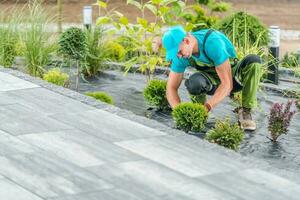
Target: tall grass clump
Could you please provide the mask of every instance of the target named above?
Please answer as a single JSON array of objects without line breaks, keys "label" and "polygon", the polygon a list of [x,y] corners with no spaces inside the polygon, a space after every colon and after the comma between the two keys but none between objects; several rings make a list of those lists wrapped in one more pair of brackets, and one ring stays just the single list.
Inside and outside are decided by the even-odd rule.
[{"label": "tall grass clump", "polygon": [[47,26],[55,19],[48,15],[47,11],[42,7],[41,3],[37,0],[33,0],[28,3],[24,10],[27,15],[23,14],[24,22],[24,30],[20,34],[21,39],[24,45],[24,51],[25,49],[24,55],[26,62],[26,67],[28,71],[31,75],[36,76],[42,77],[45,70],[44,68],[49,61],[49,55],[54,52],[57,46],[53,36],[50,32],[47,32]]},{"label": "tall grass clump", "polygon": [[[11,67],[17,55],[16,43],[18,43],[18,31],[17,27],[20,20],[20,16],[14,7],[11,9],[7,9],[1,12],[0,15],[0,21],[2,24],[0,28],[0,65],[4,66],[5,67]],[[7,16],[6,13],[11,13],[11,14]]]}]

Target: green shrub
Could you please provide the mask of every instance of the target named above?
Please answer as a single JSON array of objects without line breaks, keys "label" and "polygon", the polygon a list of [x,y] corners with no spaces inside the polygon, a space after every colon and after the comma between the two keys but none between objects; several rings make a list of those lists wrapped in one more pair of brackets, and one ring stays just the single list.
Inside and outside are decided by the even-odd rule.
[{"label": "green shrub", "polygon": [[66,86],[69,79],[69,77],[66,73],[62,73],[59,68],[54,68],[52,69],[46,73],[44,74],[43,79],[51,83],[61,86]]},{"label": "green shrub", "polygon": [[108,59],[114,61],[120,61],[124,60],[126,53],[126,51],[124,47],[120,44],[116,42],[108,42],[104,45],[105,57]]},{"label": "green shrub", "polygon": [[98,100],[106,103],[114,105],[112,104],[114,104],[113,99],[113,98],[104,92],[90,92],[86,93],[86,95],[94,98]]},{"label": "green shrub", "polygon": [[166,91],[167,81],[161,80],[151,80],[148,84],[146,88],[144,90],[144,97],[147,102],[151,105],[156,107],[160,110],[165,110],[169,109],[169,105],[168,101],[166,97]]},{"label": "green shrub", "polygon": [[296,53],[292,52],[293,53],[286,53],[283,58],[282,61],[281,65],[284,67],[291,68],[300,67],[300,53]]},{"label": "green shrub", "polygon": [[62,55],[67,57],[73,60],[79,61],[84,59],[87,53],[87,45],[86,36],[82,29],[74,27],[71,27],[66,30],[60,35],[59,42],[59,47],[60,45],[59,51]]},{"label": "green shrub", "polygon": [[76,91],[78,91],[79,87],[79,79],[81,72],[81,67],[86,65],[82,65],[80,64],[85,63],[85,59],[87,58],[87,52],[88,54],[87,47],[87,42],[85,33],[80,29],[75,27],[70,27],[72,28],[69,28],[60,35],[59,44],[59,52],[64,56],[72,60],[76,61],[77,72],[76,81]]},{"label": "green shrub", "polygon": [[237,123],[233,125],[230,124],[230,119],[225,119],[227,120],[217,120],[214,129],[210,130],[207,134],[205,138],[209,141],[220,145],[233,150],[237,150],[244,137],[244,133]]},{"label": "green shrub", "polygon": [[268,29],[257,17],[250,15],[245,12],[238,12],[226,17],[218,22],[214,27],[216,29],[221,31],[226,34],[236,47],[246,47],[246,46],[250,47],[254,45],[258,47],[267,46],[269,39],[269,33]]},{"label": "green shrub", "polygon": [[101,68],[102,64],[104,60],[104,50],[105,52],[103,45],[103,31],[101,28],[97,27],[96,28],[86,29],[85,29],[87,52],[85,59],[85,64],[82,70],[82,73],[86,76],[95,76]]},{"label": "green shrub", "polygon": [[199,103],[204,104],[206,100],[206,95],[190,95],[190,98],[193,103]]},{"label": "green shrub", "polygon": [[172,115],[176,125],[176,127],[186,132],[192,131],[194,132],[198,132],[202,130],[205,126],[206,122],[207,122],[208,114],[205,108],[202,104],[193,103],[187,102],[189,103],[182,103],[175,107],[172,113]]},{"label": "green shrub", "polygon": [[123,46],[126,52],[125,55],[124,60],[128,60],[132,58],[133,57],[138,55],[138,51],[135,48],[134,41],[131,37],[127,36],[122,36],[118,37],[115,41],[116,42]]}]

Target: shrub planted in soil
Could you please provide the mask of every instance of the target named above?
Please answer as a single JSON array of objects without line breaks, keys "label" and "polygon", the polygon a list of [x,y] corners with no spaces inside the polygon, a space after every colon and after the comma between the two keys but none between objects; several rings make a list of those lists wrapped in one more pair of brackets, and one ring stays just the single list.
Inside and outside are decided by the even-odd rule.
[{"label": "shrub planted in soil", "polygon": [[113,61],[120,61],[124,60],[126,53],[126,51],[124,47],[120,44],[116,42],[109,42],[104,45],[105,57]]},{"label": "shrub planted in soil", "polygon": [[270,110],[269,122],[268,129],[270,133],[271,137],[272,138],[268,138],[273,142],[277,142],[277,140],[282,134],[286,134],[288,133],[288,129],[290,125],[291,120],[295,113],[295,111],[291,111],[291,106],[293,105],[293,101],[289,101],[285,104],[286,105],[277,103],[273,104]]},{"label": "shrub planted in soil", "polygon": [[217,120],[214,128],[208,132],[205,138],[210,142],[215,143],[217,144],[233,150],[237,150],[239,148],[240,144],[243,140],[244,136],[244,131],[240,128],[238,124],[236,123],[232,125],[231,124],[229,119],[224,120]]},{"label": "shrub planted in soil", "polygon": [[69,77],[66,73],[62,73],[59,68],[55,68],[53,69],[52,69],[46,73],[44,74],[43,79],[51,83],[61,86],[66,86],[69,79]]},{"label": "shrub planted in soil", "polygon": [[300,53],[296,53],[292,52],[293,53],[286,53],[284,56],[281,64],[283,67],[290,68],[300,67]]},{"label": "shrub planted in soil", "polygon": [[156,107],[157,108],[160,110],[168,110],[169,108],[169,104],[166,97],[166,91],[167,81],[161,80],[154,80],[156,79],[149,81],[148,85],[146,87],[143,92],[145,100],[152,106]]},{"label": "shrub planted in soil", "polygon": [[194,132],[198,132],[202,130],[205,126],[206,122],[207,122],[208,114],[204,106],[205,105],[194,103],[189,102],[187,103],[182,103],[175,107],[172,113],[172,115],[176,125],[176,127],[186,132],[192,131]]},{"label": "shrub planted in soil", "polygon": [[87,42],[85,33],[80,29],[75,27],[71,27],[66,30],[60,35],[59,44],[59,52],[64,56],[69,59],[76,61],[77,72],[76,83],[76,89],[78,92],[79,82],[79,77],[81,72],[80,67],[80,63],[83,62],[87,55]]},{"label": "shrub planted in soil", "polygon": [[246,45],[250,47],[254,45],[258,46],[259,47],[265,46],[267,45],[269,40],[268,29],[257,17],[251,15],[246,13],[247,12],[238,12],[226,17],[218,22],[215,26],[214,28],[221,31],[226,34],[236,47],[245,47]]},{"label": "shrub planted in soil", "polygon": [[86,40],[87,52],[86,56],[84,60],[84,66],[82,70],[82,73],[86,76],[95,76],[98,72],[99,70],[103,69],[103,62],[105,59],[105,55],[104,57],[105,52],[103,42],[103,34],[104,34],[102,29],[98,27],[95,28],[87,29],[86,28],[84,32],[86,36]]},{"label": "shrub planted in soil", "polygon": [[87,92],[86,95],[94,98],[97,100],[113,105],[114,103],[113,98],[106,93],[104,92]]}]

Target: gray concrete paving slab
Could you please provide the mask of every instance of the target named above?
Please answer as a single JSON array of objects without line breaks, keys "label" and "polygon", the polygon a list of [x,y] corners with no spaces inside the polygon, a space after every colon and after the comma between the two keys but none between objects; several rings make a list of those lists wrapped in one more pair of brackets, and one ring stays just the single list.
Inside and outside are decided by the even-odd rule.
[{"label": "gray concrete paving slab", "polygon": [[118,141],[134,139],[139,138],[145,138],[157,136],[161,135],[165,135],[167,134],[134,122],[130,120],[117,116],[108,112],[96,109],[98,110],[93,110],[79,113],[59,114],[53,115],[52,117],[64,123],[74,127],[95,136],[108,141]]},{"label": "gray concrete paving slab", "polygon": [[28,143],[38,147],[48,152],[50,152],[80,167],[89,167],[98,165],[120,163],[128,161],[139,160],[143,159],[142,157],[118,146],[104,140],[102,140],[94,136],[90,135],[78,130],[66,130],[64,131],[53,132],[49,132],[38,134],[30,134],[19,136],[18,138]]},{"label": "gray concrete paving slab", "polygon": [[37,149],[37,148],[26,143],[21,140],[20,139],[5,132],[0,130],[0,156],[10,155],[26,153],[32,153],[36,151]]},{"label": "gray concrete paving slab", "polygon": [[6,73],[0,72],[0,92],[4,91],[19,90],[19,89],[34,88],[39,87],[39,86],[30,82],[23,80],[11,75]]},{"label": "gray concrete paving slab", "polygon": [[[159,196],[163,199],[179,199],[190,199],[197,200],[201,199],[218,200],[228,199],[232,200],[238,199],[214,188],[190,178],[185,175],[150,160],[145,160],[141,161],[136,161],[113,165],[105,165],[97,167],[87,168],[98,176],[108,181],[112,181],[117,187],[133,193],[137,191],[143,191],[143,193],[155,194]],[[142,196],[141,199],[148,199]]]},{"label": "gray concrete paving slab", "polygon": [[268,172],[257,169],[248,169],[246,170],[236,171],[229,173],[225,173],[215,174],[210,176],[206,176],[197,178],[197,179],[206,184],[214,187],[227,193],[231,194],[245,200],[251,200],[255,199],[264,200],[281,200],[285,199],[294,200],[299,200],[299,196],[300,186],[295,183]]},{"label": "gray concrete paving slab", "polygon": [[90,173],[85,170],[74,165],[48,152],[41,151],[43,152],[36,152],[32,154],[21,154],[10,156],[0,157],[0,173],[14,182],[32,192],[44,198],[48,198],[66,195],[88,192],[97,191],[113,188],[113,185]]},{"label": "gray concrete paving slab", "polygon": [[30,192],[16,184],[6,179],[0,179],[0,199],[3,200],[41,200],[43,199],[34,194]]},{"label": "gray concrete paving slab", "polygon": [[63,96],[51,91],[44,88],[32,88],[30,89],[21,90],[15,91],[10,91],[8,94],[18,99],[20,104],[31,108],[32,111],[37,112],[42,112],[47,115],[50,114],[70,112],[80,112],[89,110],[93,110],[94,108],[92,107],[70,98]]},{"label": "gray concrete paving slab", "polygon": [[34,133],[40,133],[45,132],[56,131],[72,129],[72,127],[47,116],[38,115],[34,115],[32,116],[24,116],[19,118],[15,118],[11,119],[7,118],[0,123],[0,130],[2,130],[12,135],[18,135]]},{"label": "gray concrete paving slab", "polygon": [[193,177],[201,176],[228,171],[232,171],[244,169],[250,167],[248,164],[233,159],[225,155],[223,155],[218,152],[211,151],[205,148],[201,148],[201,144],[191,141],[199,138],[194,137],[189,140],[185,139],[186,135],[182,136],[170,136],[160,137],[148,139],[143,139],[120,142],[114,143],[122,147],[138,154],[149,159],[154,161],[188,176]]}]

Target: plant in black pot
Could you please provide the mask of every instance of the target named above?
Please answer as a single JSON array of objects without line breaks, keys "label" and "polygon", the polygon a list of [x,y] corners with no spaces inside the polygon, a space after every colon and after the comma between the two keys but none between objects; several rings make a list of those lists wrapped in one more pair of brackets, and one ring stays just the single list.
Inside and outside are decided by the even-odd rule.
[{"label": "plant in black pot", "polygon": [[172,110],[172,115],[176,125],[176,127],[188,133],[189,131],[198,132],[202,130],[204,128],[208,118],[208,113],[205,108],[204,105],[196,103],[186,102],[188,103],[182,103],[175,107],[173,111]]},{"label": "plant in black pot", "polygon": [[154,79],[150,81],[144,90],[144,97],[147,102],[152,106],[156,107],[158,110],[167,111],[165,110],[170,110],[170,107],[168,101],[166,97],[166,91],[167,81]]},{"label": "plant in black pot", "polygon": [[225,119],[227,120],[217,120],[214,128],[208,132],[205,138],[210,142],[215,143],[217,144],[233,150],[238,150],[239,147],[244,137],[244,131],[240,128],[238,124],[236,123],[232,125],[230,122],[229,118]]},{"label": "plant in black pot", "polygon": [[59,42],[59,52],[64,56],[67,58],[76,62],[77,71],[76,84],[76,90],[78,91],[79,84],[80,70],[80,63],[83,62],[87,54],[87,45],[86,36],[84,32],[80,29],[75,27],[71,27],[65,31],[60,35]]},{"label": "plant in black pot", "polygon": [[284,105],[285,104],[276,103],[272,105],[270,112],[268,129],[270,133],[271,137],[270,140],[275,143],[282,134],[287,134],[288,132],[288,128],[290,125],[291,120],[295,113],[295,111],[291,111],[291,106],[293,105],[293,101],[289,101]]}]

